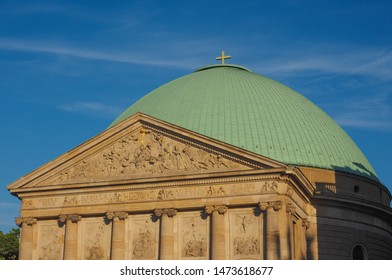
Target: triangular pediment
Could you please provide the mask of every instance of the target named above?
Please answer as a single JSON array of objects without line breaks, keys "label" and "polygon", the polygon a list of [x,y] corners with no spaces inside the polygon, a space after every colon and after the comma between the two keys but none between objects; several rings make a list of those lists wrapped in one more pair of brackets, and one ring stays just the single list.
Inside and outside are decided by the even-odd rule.
[{"label": "triangular pediment", "polygon": [[19,180],[9,186],[10,191],[22,188],[53,186],[64,187],[68,185],[92,184],[106,182],[114,183],[155,178],[177,177],[192,175],[279,167],[284,166],[277,162],[257,155],[245,153],[240,149],[142,114],[138,113],[104,132]]}]

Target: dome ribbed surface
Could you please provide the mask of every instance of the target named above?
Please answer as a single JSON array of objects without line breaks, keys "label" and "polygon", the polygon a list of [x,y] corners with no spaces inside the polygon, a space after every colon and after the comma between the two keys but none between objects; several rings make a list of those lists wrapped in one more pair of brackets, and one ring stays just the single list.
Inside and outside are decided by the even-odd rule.
[{"label": "dome ribbed surface", "polygon": [[363,176],[379,181],[373,169],[359,148],[337,123],[318,107],[306,98],[290,88],[269,78],[251,72],[244,67],[232,65],[212,65],[201,68],[190,74],[170,82],[149,93],[123,112],[111,125],[112,126],[137,112],[141,112],[184,128],[290,165],[315,167],[343,171]]}]

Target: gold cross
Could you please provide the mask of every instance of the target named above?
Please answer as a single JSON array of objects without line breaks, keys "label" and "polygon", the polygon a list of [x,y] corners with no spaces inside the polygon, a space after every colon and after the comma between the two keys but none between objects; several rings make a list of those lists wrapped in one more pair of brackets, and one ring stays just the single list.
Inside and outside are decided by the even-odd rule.
[{"label": "gold cross", "polygon": [[225,64],[225,59],[231,59],[231,56],[225,56],[225,53],[223,49],[222,52],[222,53],[220,57],[216,57],[216,60],[222,60],[222,64]]}]

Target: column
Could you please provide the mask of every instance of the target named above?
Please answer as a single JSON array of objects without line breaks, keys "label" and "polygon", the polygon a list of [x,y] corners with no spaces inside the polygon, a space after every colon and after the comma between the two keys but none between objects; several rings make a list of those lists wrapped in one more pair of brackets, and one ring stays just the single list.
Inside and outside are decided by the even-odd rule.
[{"label": "column", "polygon": [[317,231],[315,227],[313,225],[311,229],[311,224],[309,220],[306,218],[302,220],[301,237],[301,253],[304,257],[304,259],[317,260],[318,258],[318,252],[317,243],[315,239],[316,234],[317,236]]},{"label": "column", "polygon": [[262,211],[266,212],[266,241],[265,246],[266,244],[266,256],[267,260],[275,260],[280,259],[281,250],[280,245],[280,236],[279,215],[279,211],[282,207],[281,201],[271,201],[264,203],[260,203],[259,206]]},{"label": "column", "polygon": [[174,221],[173,217],[177,214],[177,209],[157,209],[153,212],[156,216],[161,218],[160,237],[160,251],[159,255],[161,260],[170,260],[174,259]]},{"label": "column", "polygon": [[224,214],[228,212],[228,207],[224,205],[218,206],[208,206],[205,208],[205,212],[211,215],[211,243],[211,260],[222,260],[226,259],[226,234],[225,219]]},{"label": "column", "polygon": [[37,219],[29,217],[20,217],[15,219],[16,224],[21,227],[21,237],[19,249],[19,260],[31,260],[32,258],[33,249],[34,225],[36,224],[37,220]]},{"label": "column", "polygon": [[111,252],[111,259],[114,260],[124,260],[125,258],[125,236],[126,232],[125,225],[125,219],[128,218],[128,213],[124,212],[108,212],[106,215],[107,219],[112,220],[112,229]]},{"label": "column", "polygon": [[286,205],[287,225],[287,239],[288,237],[287,244],[288,249],[287,247],[288,254],[287,259],[295,259],[295,243],[296,243],[294,239],[294,229],[293,216],[295,216],[296,212],[296,207],[291,203],[287,203]]},{"label": "column", "polygon": [[77,258],[78,244],[78,223],[81,219],[81,216],[76,214],[68,214],[64,215],[60,215],[59,217],[59,221],[63,223],[65,223],[65,234],[64,255],[64,260],[76,260]]}]

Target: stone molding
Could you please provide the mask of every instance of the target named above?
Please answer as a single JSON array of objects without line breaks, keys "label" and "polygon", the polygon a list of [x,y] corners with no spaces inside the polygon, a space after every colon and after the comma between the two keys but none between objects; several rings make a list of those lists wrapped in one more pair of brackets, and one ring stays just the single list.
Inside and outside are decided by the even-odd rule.
[{"label": "stone molding", "polygon": [[177,210],[172,208],[167,208],[169,209],[155,209],[154,212],[155,216],[160,217],[164,215],[165,213],[169,218],[173,218],[177,213]]},{"label": "stone molding", "polygon": [[228,212],[228,207],[225,205],[215,205],[213,206],[207,206],[205,207],[205,211],[207,214],[211,214],[215,211],[217,211],[218,214],[223,215]]},{"label": "stone molding", "polygon": [[37,220],[36,218],[28,217],[19,217],[15,219],[15,222],[18,226],[22,226],[24,224],[28,226],[32,226],[36,224]]},{"label": "stone molding", "polygon": [[106,218],[109,220],[113,220],[114,218],[118,218],[120,220],[126,220],[124,219],[128,218],[128,213],[126,212],[121,211],[119,212],[107,212],[106,214]]},{"label": "stone molding", "polygon": [[80,215],[76,214],[62,214],[58,216],[60,217],[59,218],[58,220],[63,223],[64,223],[68,220],[72,222],[72,223],[76,223],[80,221],[82,217]]}]

